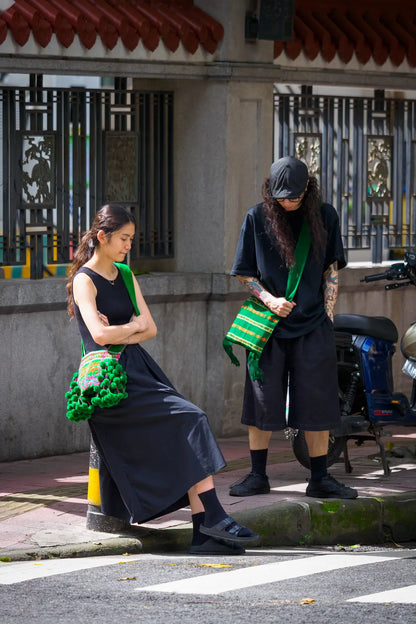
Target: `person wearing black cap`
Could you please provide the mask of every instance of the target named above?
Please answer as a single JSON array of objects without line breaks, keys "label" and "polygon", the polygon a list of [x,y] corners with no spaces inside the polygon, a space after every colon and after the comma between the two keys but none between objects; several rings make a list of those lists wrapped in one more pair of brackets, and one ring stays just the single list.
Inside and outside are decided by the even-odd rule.
[{"label": "person wearing black cap", "polygon": [[[247,290],[280,318],[259,359],[263,380],[252,379],[247,368],[242,415],[242,423],[248,426],[252,471],[230,487],[230,496],[246,496],[267,493],[271,490],[266,472],[268,447],[272,432],[290,427],[304,431],[310,458],[311,474],[305,494],[312,497],[349,499],[358,497],[357,491],[337,481],[327,472],[327,459],[329,431],[337,425],[340,419],[335,345],[333,333],[333,315],[338,285],[338,271],[346,265],[340,232],[338,216],[334,207],[323,202],[316,178],[309,175],[307,164],[296,158],[288,156],[274,162],[262,188],[263,201],[249,210],[243,223],[231,274],[237,277]],[[290,269],[294,262],[296,245],[304,220],[307,225],[310,237],[310,246],[301,278],[293,300],[286,299],[286,287]],[[286,423],[286,402],[287,390],[289,394],[288,420]]]}]

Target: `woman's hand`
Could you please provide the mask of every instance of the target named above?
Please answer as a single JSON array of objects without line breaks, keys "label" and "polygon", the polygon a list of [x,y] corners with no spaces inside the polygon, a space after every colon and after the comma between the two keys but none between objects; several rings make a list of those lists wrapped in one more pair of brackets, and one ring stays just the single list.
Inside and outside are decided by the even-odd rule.
[{"label": "woman's hand", "polygon": [[109,326],[109,321],[107,316],[102,313],[98,311],[98,315],[101,323],[105,326]]},{"label": "woman's hand", "polygon": [[139,316],[133,316],[131,320],[131,322],[134,326],[134,333],[138,333],[143,332],[147,330],[149,326],[149,319],[146,318],[146,315],[141,315]]}]

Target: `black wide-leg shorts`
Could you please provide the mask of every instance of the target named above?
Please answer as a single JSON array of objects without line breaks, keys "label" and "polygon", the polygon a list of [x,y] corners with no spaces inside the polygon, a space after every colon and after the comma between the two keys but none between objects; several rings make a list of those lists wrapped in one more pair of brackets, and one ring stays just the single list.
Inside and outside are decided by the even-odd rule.
[{"label": "black wide-leg shorts", "polygon": [[[307,334],[296,338],[282,339],[274,335],[268,341],[260,359],[260,365],[263,375],[263,382],[251,380],[247,368],[242,417],[241,423],[266,431],[282,430],[287,427],[308,431],[323,431],[331,429],[338,425],[340,417],[338,391],[336,350],[332,323],[328,316],[321,326]],[[289,392],[288,416],[286,404],[288,388]]]}]

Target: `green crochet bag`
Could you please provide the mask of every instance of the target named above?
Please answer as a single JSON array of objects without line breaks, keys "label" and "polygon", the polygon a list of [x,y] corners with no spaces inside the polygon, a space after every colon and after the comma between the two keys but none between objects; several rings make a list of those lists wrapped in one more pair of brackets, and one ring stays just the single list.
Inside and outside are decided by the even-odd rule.
[{"label": "green crochet bag", "polygon": [[[81,341],[82,356],[79,368],[74,374],[68,391],[65,395],[67,402],[67,408],[66,415],[68,419],[77,422],[89,419],[92,415],[96,407],[112,407],[128,396],[126,391],[127,381],[127,376],[118,360],[126,345],[112,345],[105,349],[85,353],[85,347]],[[136,301],[133,278],[131,271],[127,265],[120,263],[114,263],[120,271],[130,296],[136,315],[140,314]]]}]

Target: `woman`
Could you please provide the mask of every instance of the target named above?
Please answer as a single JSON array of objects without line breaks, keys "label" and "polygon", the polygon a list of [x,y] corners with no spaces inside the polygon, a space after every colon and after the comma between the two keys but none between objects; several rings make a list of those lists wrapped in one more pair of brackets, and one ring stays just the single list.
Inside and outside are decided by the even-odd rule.
[{"label": "woman", "polygon": [[258,536],[249,529],[238,524],[226,514],[216,495],[212,474],[224,467],[225,461],[211,431],[205,414],[176,391],[162,371],[140,344],[156,336],[157,328],[135,278],[134,285],[140,316],[134,315],[132,303],[121,275],[114,263],[124,261],[135,235],[135,218],[122,206],[106,205],[96,214],[92,227],[84,236],[75,254],[68,281],[68,313],[76,318],[86,353],[115,344],[126,344],[119,361],[128,376],[127,389],[128,397],[112,408],[96,409],[89,422],[93,438],[100,455],[100,488],[103,513],[137,523],[142,523],[190,504],[193,524],[193,537],[190,552],[197,554],[240,554],[244,549],[236,543],[255,540]]}]

